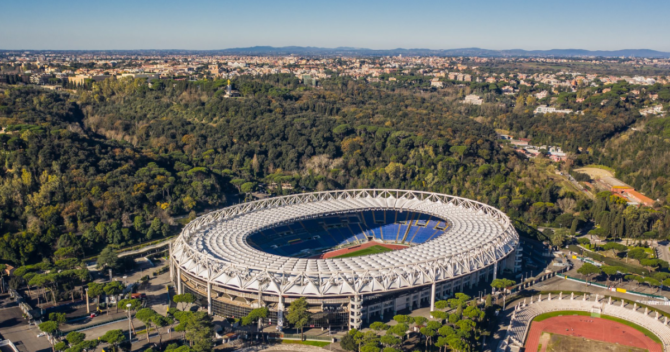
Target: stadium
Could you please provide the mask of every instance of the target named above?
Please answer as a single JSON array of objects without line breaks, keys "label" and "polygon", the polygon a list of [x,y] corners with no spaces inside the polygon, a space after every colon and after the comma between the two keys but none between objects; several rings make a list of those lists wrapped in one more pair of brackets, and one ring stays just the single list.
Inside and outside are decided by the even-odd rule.
[{"label": "stadium", "polygon": [[255,308],[268,307],[272,321],[281,329],[285,310],[295,298],[306,297],[312,314],[310,326],[360,328],[363,323],[392,317],[396,313],[424,307],[434,307],[435,300],[446,298],[483,280],[491,281],[504,270],[516,271],[521,262],[518,236],[508,217],[498,209],[472,200],[436,193],[401,190],[368,189],[318,192],[270,198],[228,207],[199,217],[188,224],[170,247],[170,275],[179,293],[193,293],[210,313],[226,317],[243,317]]}]

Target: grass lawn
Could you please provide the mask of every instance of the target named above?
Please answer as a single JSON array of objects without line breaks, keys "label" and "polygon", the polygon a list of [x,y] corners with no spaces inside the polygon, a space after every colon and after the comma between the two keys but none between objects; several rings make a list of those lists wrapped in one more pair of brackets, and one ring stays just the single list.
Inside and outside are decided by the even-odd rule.
[{"label": "grass lawn", "polygon": [[[650,331],[638,325],[628,321],[615,317],[602,314],[600,318],[609,320],[617,322],[625,325],[635,329],[641,332],[646,336],[650,338],[654,341],[658,343],[662,343],[660,339],[654,334]],[[559,316],[579,315],[582,316],[591,316],[591,312],[579,311],[558,311],[556,312],[551,312],[542,314],[537,316],[533,321],[542,321],[551,318]]]},{"label": "grass lawn", "polygon": [[585,166],[585,168],[597,168],[605,170],[611,172],[613,176],[616,172],[613,168],[603,165],[590,164],[590,165]]},{"label": "grass lawn", "polygon": [[[628,264],[625,260],[606,257],[600,254],[596,253],[592,253],[587,251],[583,251],[583,255],[604,263],[611,266],[618,266],[622,267],[628,271],[629,273],[633,273],[646,276],[649,275],[649,271],[643,267],[633,264],[638,261],[632,259]],[[569,245],[568,248],[579,255],[581,249],[575,245]]]},{"label": "grass lawn", "polygon": [[299,344],[313,346],[320,347],[324,347],[330,344],[330,342],[324,341],[310,341],[290,340],[281,340],[282,345],[283,344]]},{"label": "grass lawn", "polygon": [[362,256],[383,253],[392,251],[394,250],[381,246],[377,245],[365,248],[358,251],[348,253],[338,256],[332,258],[346,258]]}]

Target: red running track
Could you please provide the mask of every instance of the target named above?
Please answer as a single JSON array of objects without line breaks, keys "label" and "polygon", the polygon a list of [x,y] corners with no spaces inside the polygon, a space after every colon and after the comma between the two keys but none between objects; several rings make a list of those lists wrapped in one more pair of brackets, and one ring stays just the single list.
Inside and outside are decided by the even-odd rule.
[{"label": "red running track", "polygon": [[650,352],[663,352],[661,345],[637,330],[618,322],[600,318],[596,318],[585,316],[571,316],[564,316],[554,317],[538,322],[532,322],[525,345],[525,351],[538,351],[539,341],[542,332],[546,332],[563,335],[581,337],[593,340],[597,340],[646,349]]},{"label": "red running track", "polygon": [[310,258],[315,259],[324,259],[331,258],[352,252],[359,251],[359,250],[374,246],[381,246],[389,249],[396,250],[407,248],[407,246],[401,245],[384,244],[372,241],[371,242],[367,242],[361,245],[356,246],[324,253]]}]

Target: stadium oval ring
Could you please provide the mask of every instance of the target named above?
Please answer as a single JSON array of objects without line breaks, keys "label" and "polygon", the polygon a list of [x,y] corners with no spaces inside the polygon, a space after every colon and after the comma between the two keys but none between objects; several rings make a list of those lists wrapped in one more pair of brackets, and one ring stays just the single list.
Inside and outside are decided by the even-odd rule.
[{"label": "stadium oval ring", "polygon": [[[204,215],[188,223],[171,246],[171,273],[176,268],[178,285],[181,292],[181,275],[188,275],[206,283],[241,292],[322,298],[365,295],[395,291],[434,284],[464,276],[496,264],[510,255],[519,246],[519,237],[510,220],[502,211],[482,203],[464,198],[430,192],[384,189],[361,189],[316,192],[269,198],[228,207]],[[424,243],[400,250],[351,258],[315,259],[287,257],[266,253],[251,246],[246,239],[253,233],[297,221],[332,215],[372,210],[408,211],[426,214],[449,222],[451,227],[446,233]]]}]

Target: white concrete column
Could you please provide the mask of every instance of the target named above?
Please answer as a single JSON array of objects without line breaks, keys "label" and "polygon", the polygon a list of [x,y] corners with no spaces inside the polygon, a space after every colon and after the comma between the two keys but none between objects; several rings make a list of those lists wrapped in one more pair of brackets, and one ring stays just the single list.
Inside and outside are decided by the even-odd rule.
[{"label": "white concrete column", "polygon": [[90,305],[88,292],[88,288],[85,288],[85,292],[86,306],[87,314],[90,314]]},{"label": "white concrete column", "polygon": [[283,327],[284,318],[283,317],[284,311],[285,309],[283,295],[282,297],[281,292],[278,296],[278,318],[277,325],[280,331]]},{"label": "white concrete column", "polygon": [[497,270],[498,262],[496,262],[494,263],[493,276],[493,280],[496,280],[497,276]]},{"label": "white concrete column", "polygon": [[431,286],[430,306],[430,310],[431,312],[435,310],[435,298],[436,284],[434,281]]},{"label": "white concrete column", "polygon": [[211,282],[208,282],[207,285],[207,294],[208,310],[208,314],[211,315],[213,314],[212,309],[212,296],[211,292],[212,286]]},{"label": "white concrete column", "polygon": [[177,267],[177,294],[183,294],[183,290],[181,276],[181,271],[180,267]]},{"label": "white concrete column", "polygon": [[169,269],[170,281],[172,281],[174,277],[174,259],[172,256],[172,242],[170,242],[169,245]]}]

